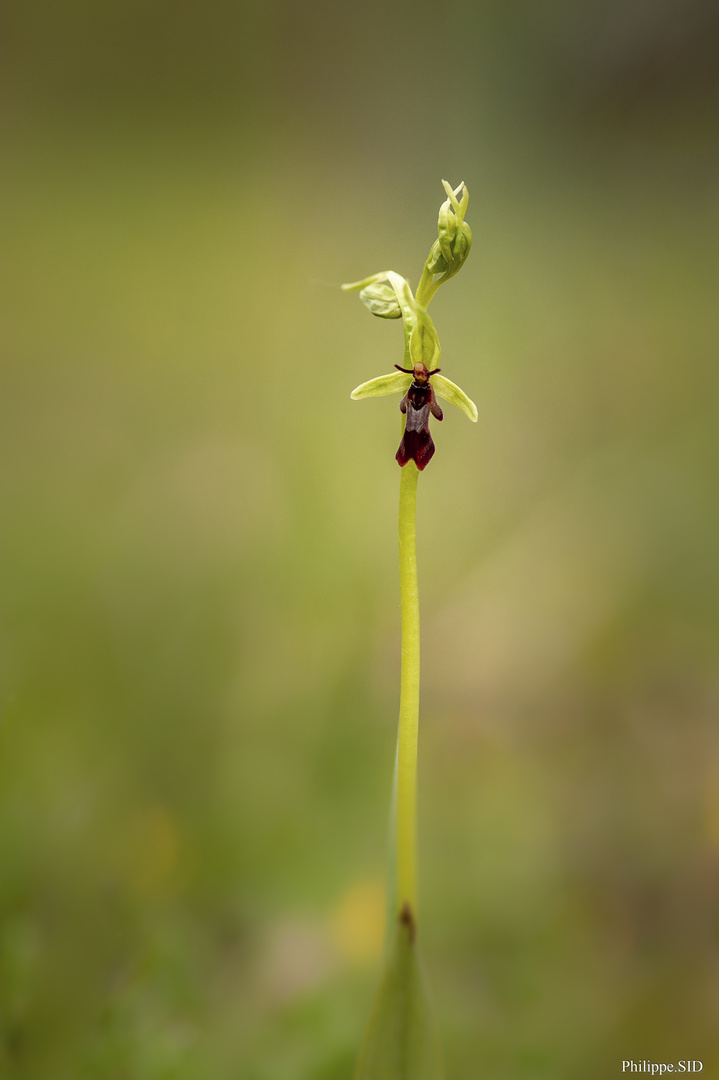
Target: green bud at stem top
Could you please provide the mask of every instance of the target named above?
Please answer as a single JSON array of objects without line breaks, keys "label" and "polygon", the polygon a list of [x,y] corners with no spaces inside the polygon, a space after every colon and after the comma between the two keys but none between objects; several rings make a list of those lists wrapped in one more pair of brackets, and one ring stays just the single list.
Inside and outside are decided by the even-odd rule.
[{"label": "green bud at stem top", "polygon": [[444,179],[442,183],[448,197],[440,208],[438,219],[438,237],[432,246],[424,268],[421,281],[417,291],[417,301],[426,306],[441,285],[459,272],[468,257],[472,242],[472,231],[464,219],[469,199],[468,189],[462,181],[454,190]]}]

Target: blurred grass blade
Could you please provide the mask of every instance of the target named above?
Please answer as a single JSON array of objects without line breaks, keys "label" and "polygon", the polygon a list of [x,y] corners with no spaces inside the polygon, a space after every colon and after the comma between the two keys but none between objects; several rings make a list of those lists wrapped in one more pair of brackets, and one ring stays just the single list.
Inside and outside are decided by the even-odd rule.
[{"label": "blurred grass blade", "polygon": [[400,922],[392,936],[381,981],[353,1080],[441,1080],[443,1073],[424,971],[414,938],[414,925]]}]

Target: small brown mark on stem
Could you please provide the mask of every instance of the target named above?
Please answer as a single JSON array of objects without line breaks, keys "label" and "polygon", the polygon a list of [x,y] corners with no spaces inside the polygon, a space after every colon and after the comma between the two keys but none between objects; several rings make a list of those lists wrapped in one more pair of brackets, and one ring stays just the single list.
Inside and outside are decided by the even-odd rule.
[{"label": "small brown mark on stem", "polygon": [[408,929],[409,940],[410,944],[414,944],[417,927],[414,913],[409,901],[405,901],[400,911],[398,919],[400,924]]}]

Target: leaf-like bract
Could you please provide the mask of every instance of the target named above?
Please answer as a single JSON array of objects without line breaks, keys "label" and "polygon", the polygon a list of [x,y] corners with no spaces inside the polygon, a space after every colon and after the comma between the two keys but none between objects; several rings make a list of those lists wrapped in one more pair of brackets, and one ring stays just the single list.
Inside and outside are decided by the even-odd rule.
[{"label": "leaf-like bract", "polygon": [[406,926],[398,923],[389,946],[381,981],[353,1080],[441,1080],[442,1071],[437,1040],[425,977],[416,942]]}]

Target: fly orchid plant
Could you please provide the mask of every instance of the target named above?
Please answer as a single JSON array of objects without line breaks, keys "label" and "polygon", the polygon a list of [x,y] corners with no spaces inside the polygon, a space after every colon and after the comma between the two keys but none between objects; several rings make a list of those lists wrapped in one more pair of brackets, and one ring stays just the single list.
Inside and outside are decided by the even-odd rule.
[{"label": "fly orchid plant", "polygon": [[440,344],[427,308],[437,289],[459,271],[468,257],[472,240],[471,228],[464,220],[470,194],[463,182],[455,189],[442,180],[447,197],[439,212],[438,237],[431,248],[415,295],[406,279],[389,270],[341,287],[349,291],[358,290],[365,306],[377,317],[404,320],[404,361],[397,371],[371,379],[351,391],[353,400],[402,392],[399,408],[404,418],[402,439],[395,458],[401,467],[399,511],[399,549],[401,617],[401,678],[399,719],[392,812],[387,930],[383,973],[355,1074],[355,1080],[437,1080],[442,1074],[438,1044],[431,1015],[425,978],[418,952],[416,861],[416,792],[420,662],[419,607],[416,562],[416,495],[418,478],[436,451],[429,429],[430,414],[440,421],[444,418],[437,396],[459,407],[474,423],[477,419],[477,407],[459,387],[439,373]]}]

